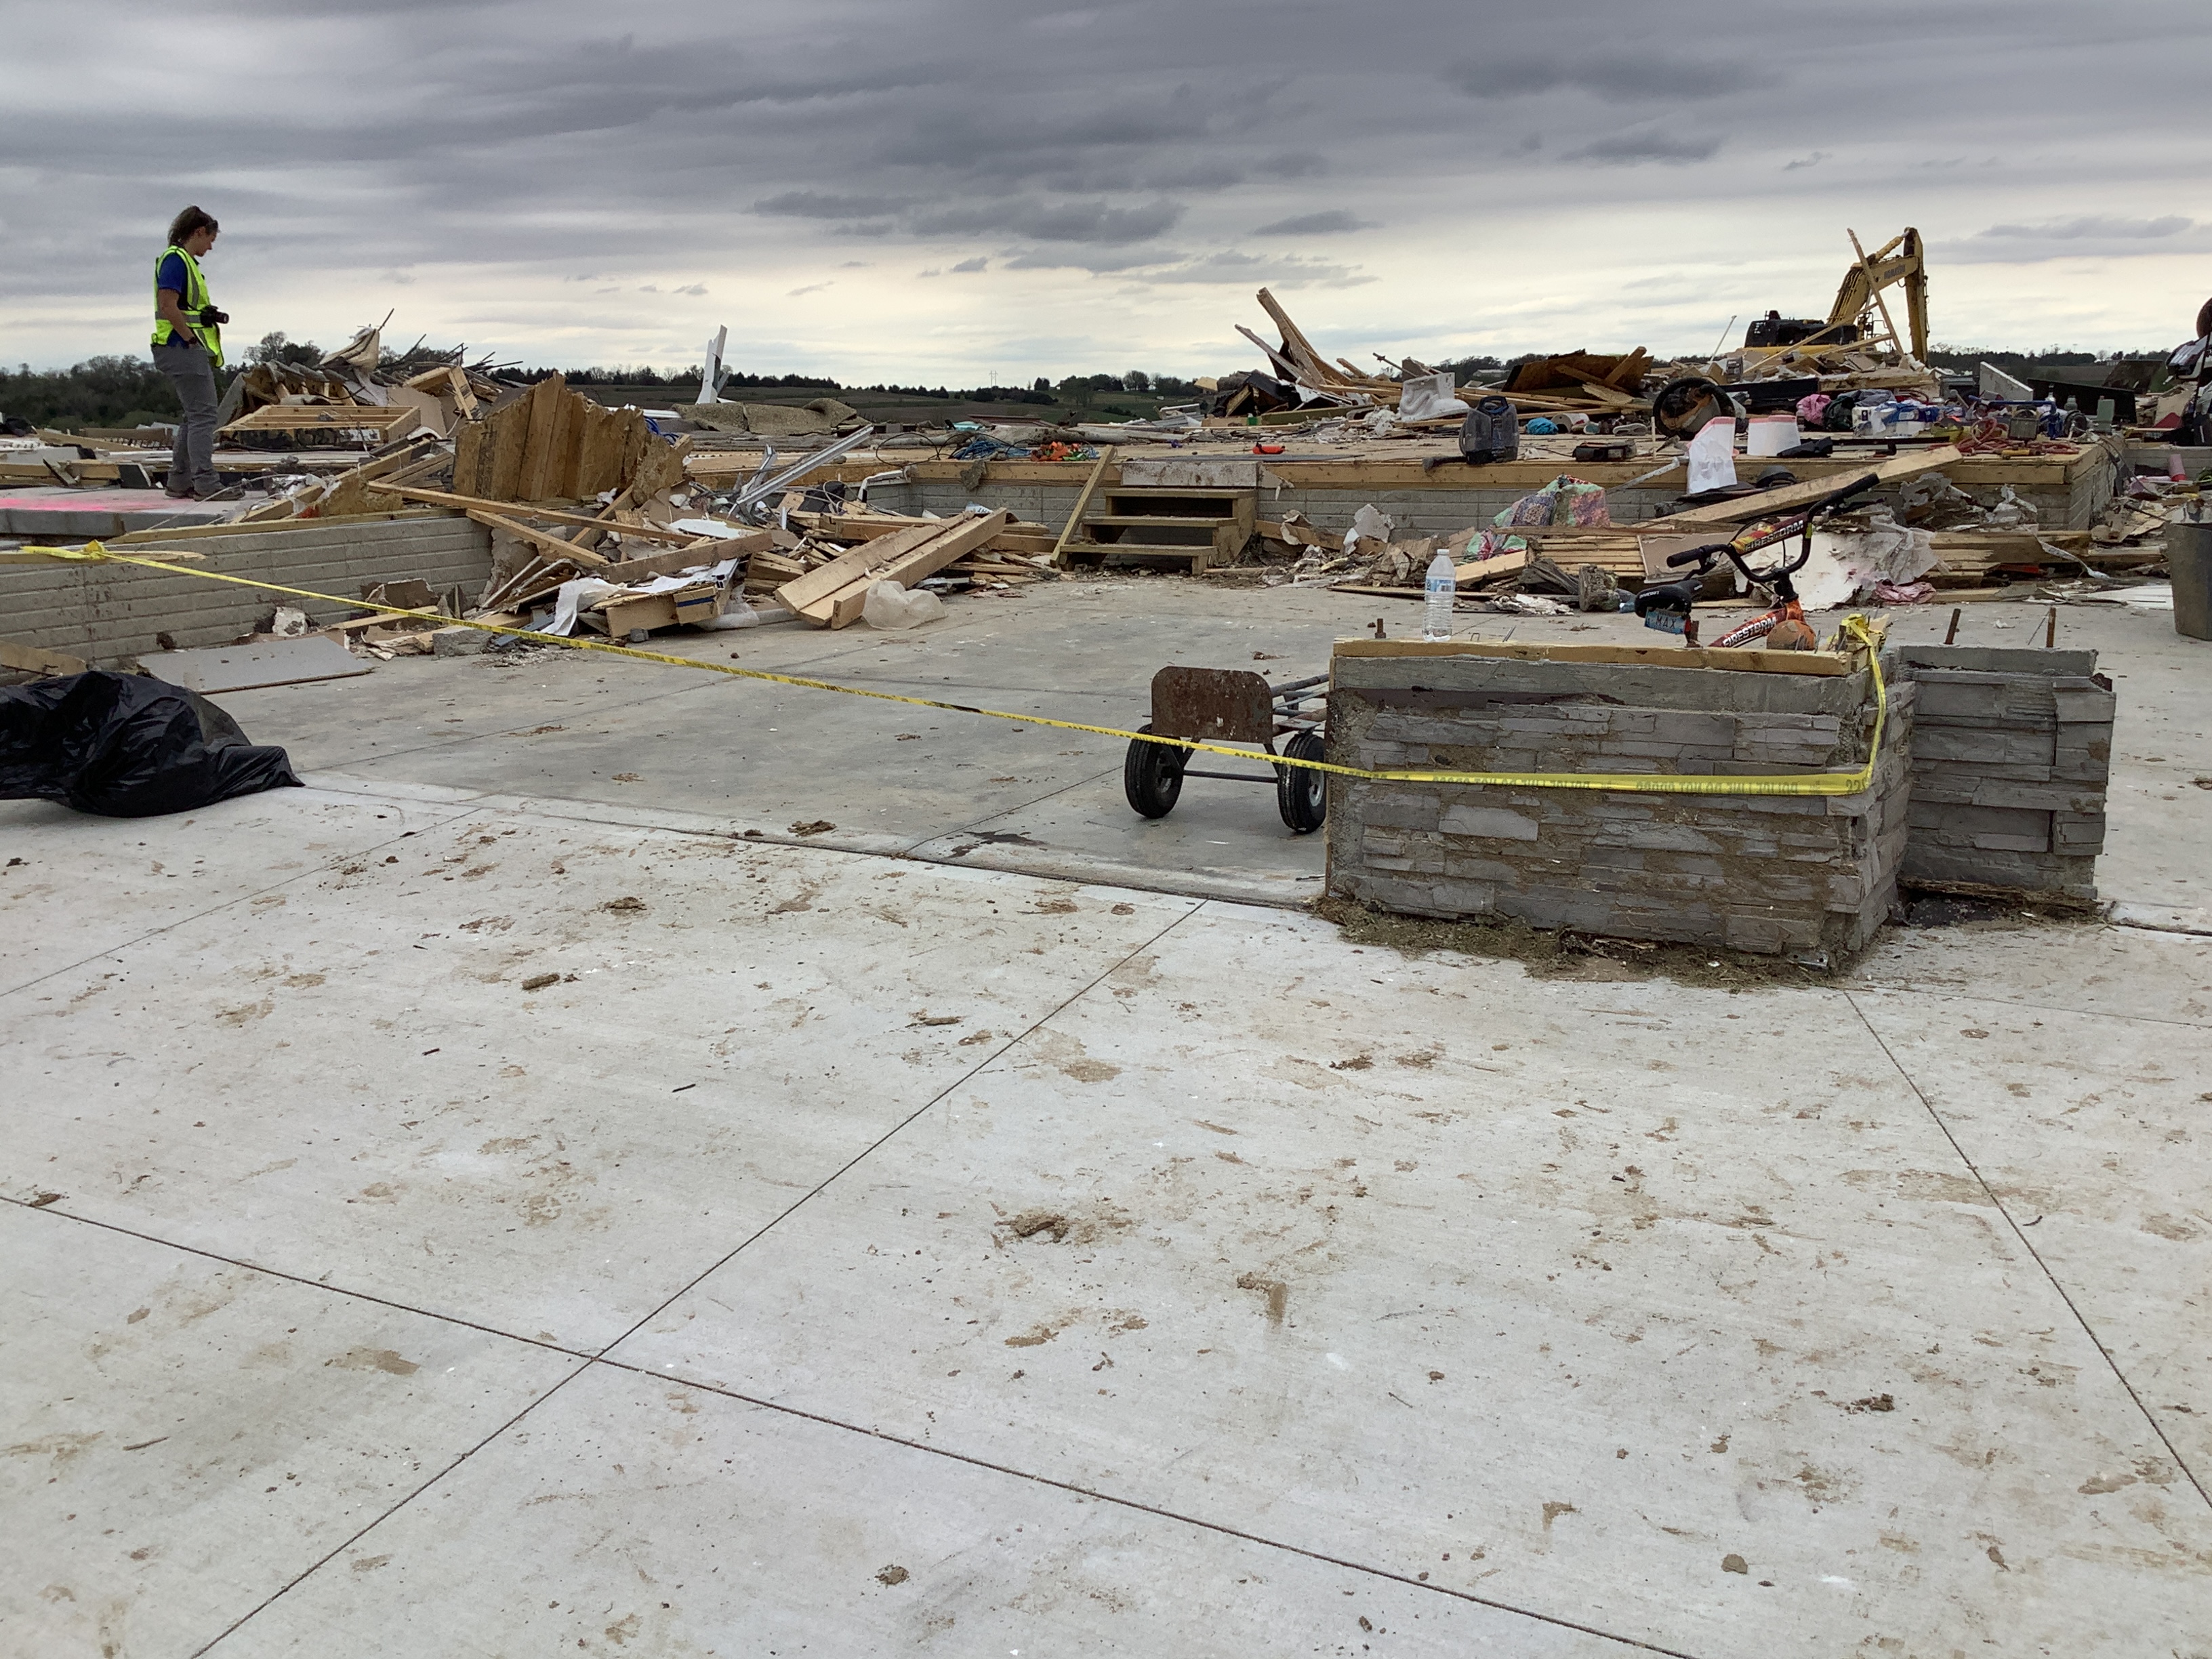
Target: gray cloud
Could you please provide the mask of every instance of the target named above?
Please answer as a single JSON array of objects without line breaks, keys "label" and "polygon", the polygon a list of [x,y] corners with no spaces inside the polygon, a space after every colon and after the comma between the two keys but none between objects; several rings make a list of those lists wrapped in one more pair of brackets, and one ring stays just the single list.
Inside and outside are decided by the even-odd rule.
[{"label": "gray cloud", "polygon": [[930,237],[1003,232],[1040,241],[1127,245],[1152,240],[1175,226],[1186,212],[1182,204],[1165,200],[1120,208],[1101,199],[1066,202],[1019,198],[945,208],[915,215],[911,222],[915,234]]},{"label": "gray cloud", "polygon": [[1604,136],[1563,154],[1560,160],[1602,166],[1632,166],[1652,162],[1681,166],[1709,160],[1719,149],[1722,141],[1717,137],[1698,138],[1648,127]]},{"label": "gray cloud", "polygon": [[1652,101],[1709,98],[1743,88],[1745,67],[1723,59],[1686,59],[1670,55],[1589,48],[1580,42],[1563,42],[1554,51],[1540,53],[1508,52],[1465,59],[1443,73],[1447,82],[1471,96],[1509,98],[1571,88],[1607,99]]},{"label": "gray cloud", "polygon": [[1998,224],[1978,233],[1978,240],[2027,240],[2038,242],[2153,239],[2173,236],[2194,228],[2195,222],[2185,216],[2170,215],[2152,218],[2134,219],[2112,216],[2084,216],[2037,224]]},{"label": "gray cloud", "polygon": [[2212,224],[2175,215],[2136,217],[2112,215],[2088,215],[2039,222],[1997,223],[1965,239],[1931,241],[1930,258],[1969,264],[2040,263],[2060,258],[2124,258],[2148,253],[2201,253],[2212,251]]},{"label": "gray cloud", "polygon": [[1288,217],[1259,227],[1252,233],[1255,235],[1304,235],[1339,234],[1376,228],[1371,222],[1359,220],[1348,211],[1342,210],[1328,210]]},{"label": "gray cloud", "polygon": [[[270,85],[306,63],[345,66],[283,106],[154,81],[120,101],[80,95],[106,68],[95,21],[125,16],[112,0],[91,0],[70,22],[11,29],[0,152],[10,158],[0,273],[10,299],[4,356],[43,362],[143,347],[143,266],[186,190],[145,156],[185,155],[227,232],[210,268],[218,300],[244,322],[326,341],[402,302],[394,326],[533,358],[686,362],[721,320],[748,363],[903,379],[1015,368],[1017,348],[1204,373],[1249,360],[1223,313],[1237,284],[1305,288],[1302,324],[1420,356],[1583,343],[1705,349],[1729,312],[1833,292],[1838,239],[1802,219],[1808,165],[1869,205],[1826,216],[1884,237],[1910,217],[1940,263],[1978,268],[1941,287],[1938,329],[1996,338],[2018,317],[2025,337],[2135,343],[2170,305],[2172,256],[2203,253],[2212,227],[2171,210],[2200,188],[2204,146],[2195,111],[2212,13],[2139,1],[1960,0],[1937,9],[1876,6],[1881,27],[1847,31],[1802,8],[1762,15],[1753,55],[1733,0],[1584,0],[1570,9],[1399,0],[1386,7],[1286,6],[1279,0],[918,0],[735,9],[690,0],[616,15],[594,0],[533,0],[527,29],[482,0],[351,9],[255,0],[170,0],[164,19],[205,40],[241,85]],[[1390,226],[1389,244],[1299,244],[1352,213]],[[2039,263],[2067,256],[2103,262],[2095,289],[2036,281]],[[915,283],[910,273],[981,259],[992,284]],[[2082,105],[2125,113],[2053,135],[2045,111]],[[1474,231],[1485,251],[1486,302],[1459,281]],[[1623,283],[1668,272],[1648,310],[1620,303]],[[836,301],[800,311],[795,294],[835,273]],[[1814,147],[1850,131],[1847,172]],[[2113,20],[2155,16],[2157,48]],[[610,304],[580,316],[579,272]],[[1729,252],[1760,237],[1756,271]],[[416,279],[391,297],[385,270]]]},{"label": "gray cloud", "polygon": [[950,268],[956,274],[979,273],[988,270],[988,259],[982,256],[976,256],[955,264]]},{"label": "gray cloud", "polygon": [[751,211],[762,215],[845,221],[865,219],[896,213],[907,204],[896,198],[845,196],[811,191],[793,191],[753,203]]}]

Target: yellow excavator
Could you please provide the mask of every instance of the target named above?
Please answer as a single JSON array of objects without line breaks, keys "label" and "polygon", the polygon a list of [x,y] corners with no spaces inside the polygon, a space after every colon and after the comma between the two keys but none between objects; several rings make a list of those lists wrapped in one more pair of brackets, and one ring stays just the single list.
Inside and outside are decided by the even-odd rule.
[{"label": "yellow excavator", "polygon": [[[1795,352],[1808,357],[1842,349],[1869,352],[1883,349],[1924,362],[1928,345],[1925,264],[1919,232],[1910,227],[1869,255],[1853,233],[1849,233],[1856,258],[1847,269],[1826,320],[1785,319],[1774,311],[1750,325],[1744,343],[1747,357]],[[1883,292],[1902,284],[1907,330],[1900,335]]]}]

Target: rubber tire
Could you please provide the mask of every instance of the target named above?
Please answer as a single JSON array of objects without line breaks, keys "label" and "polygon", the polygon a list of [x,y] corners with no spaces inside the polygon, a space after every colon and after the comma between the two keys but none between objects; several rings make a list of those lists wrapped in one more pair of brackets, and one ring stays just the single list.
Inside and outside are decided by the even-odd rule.
[{"label": "rubber tire", "polygon": [[[1279,812],[1284,823],[1294,834],[1307,835],[1321,829],[1325,822],[1328,775],[1305,768],[1276,766]],[[1324,744],[1319,734],[1305,731],[1291,736],[1284,744],[1284,755],[1295,759],[1318,761],[1324,758]]]},{"label": "rubber tire", "polygon": [[1728,401],[1717,383],[1703,376],[1685,376],[1667,383],[1651,400],[1651,419],[1655,431],[1665,437],[1686,438],[1694,434],[1682,427],[1696,410],[1710,403],[1721,406],[1709,418],[1718,418],[1720,411],[1728,408]]},{"label": "rubber tire", "polygon": [[[1149,820],[1164,817],[1172,811],[1180,795],[1186,752],[1161,744],[1132,740],[1124,761],[1124,793],[1132,809]],[[1153,728],[1148,724],[1139,730],[1149,733]]]}]

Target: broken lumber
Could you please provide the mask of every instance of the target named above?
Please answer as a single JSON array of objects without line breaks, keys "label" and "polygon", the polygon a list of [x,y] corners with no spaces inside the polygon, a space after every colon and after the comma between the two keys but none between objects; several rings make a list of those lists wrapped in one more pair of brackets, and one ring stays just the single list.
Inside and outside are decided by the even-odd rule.
[{"label": "broken lumber", "polygon": [[465,515],[472,520],[492,529],[502,531],[556,558],[571,561],[587,569],[599,569],[610,562],[600,554],[582,548],[546,531],[538,529],[505,514],[480,508],[471,508]]},{"label": "broken lumber", "polygon": [[1526,550],[1503,552],[1492,556],[1459,564],[1455,567],[1456,583],[1462,586],[1477,585],[1494,578],[1518,573],[1526,567],[1531,556]]},{"label": "broken lumber", "polygon": [[563,525],[681,544],[696,539],[696,532],[675,530],[654,524],[634,524],[580,514],[491,500],[434,489],[394,486],[384,491],[412,501],[447,507],[472,514],[478,510],[504,516],[518,514]]},{"label": "broken lumber", "polygon": [[88,671],[88,662],[80,658],[27,645],[0,640],[0,668],[52,678],[80,674]]},{"label": "broken lumber", "polygon": [[[1744,523],[1814,503],[1862,474],[1855,466],[1851,471],[1684,510],[1660,519],[1637,522],[1632,527],[1638,534],[1685,532],[1717,526]],[[1882,483],[1894,483],[1953,465],[1964,458],[1955,446],[1947,446],[1894,456],[1866,468]]]},{"label": "broken lumber", "polygon": [[814,626],[842,629],[859,617],[868,586],[879,580],[896,580],[909,586],[987,544],[1012,521],[1012,512],[1003,508],[985,515],[963,515],[870,542],[779,587],[775,596],[787,608]]},{"label": "broken lumber", "polygon": [[841,629],[860,619],[868,590],[879,581],[895,581],[910,589],[932,574],[988,544],[1012,519],[1011,512],[1003,509],[968,526],[961,526],[921,547],[909,551],[836,596],[831,605],[829,627]]}]

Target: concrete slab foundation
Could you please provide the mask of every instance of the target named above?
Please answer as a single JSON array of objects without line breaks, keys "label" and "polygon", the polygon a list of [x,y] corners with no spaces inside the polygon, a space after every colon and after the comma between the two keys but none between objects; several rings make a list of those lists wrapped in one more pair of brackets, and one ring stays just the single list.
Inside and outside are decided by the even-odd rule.
[{"label": "concrete slab foundation", "polygon": [[1496,1654],[2082,1653],[2160,1659],[2212,1648],[2212,1455],[2203,1075],[2212,1069],[2212,940],[2091,926],[1893,935],[1841,981],[1741,993],[1627,977],[1534,979],[1516,963],[1355,947],[1310,915],[594,818],[419,799],[398,785],[380,794],[286,790],[176,819],[105,823],[35,803],[0,804],[0,1022],[16,1077],[0,1160],[3,1308],[0,1623],[23,1652],[177,1656],[408,1651]]}]

